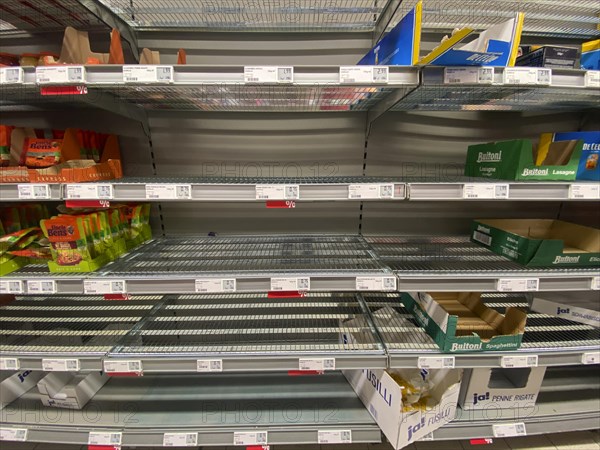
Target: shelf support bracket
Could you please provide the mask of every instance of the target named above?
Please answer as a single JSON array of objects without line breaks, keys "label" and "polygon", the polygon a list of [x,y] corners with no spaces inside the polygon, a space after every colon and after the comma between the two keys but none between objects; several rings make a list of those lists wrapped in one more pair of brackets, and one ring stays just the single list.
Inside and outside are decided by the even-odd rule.
[{"label": "shelf support bracket", "polygon": [[389,0],[386,5],[384,9],[380,15],[376,23],[374,31],[373,30],[372,40],[373,46],[382,38],[395,15],[399,8],[403,0]]}]

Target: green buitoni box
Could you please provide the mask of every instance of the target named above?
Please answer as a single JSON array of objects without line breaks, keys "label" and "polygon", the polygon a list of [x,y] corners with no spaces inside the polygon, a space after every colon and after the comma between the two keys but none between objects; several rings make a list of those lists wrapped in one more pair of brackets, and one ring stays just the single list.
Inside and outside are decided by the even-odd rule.
[{"label": "green buitoni box", "polygon": [[554,142],[544,139],[542,134],[539,147],[533,145],[530,140],[515,140],[472,145],[468,149],[465,170],[465,176],[469,177],[523,181],[532,180],[557,180],[564,181],[575,180],[583,147],[583,140],[574,140]]},{"label": "green buitoni box", "polygon": [[548,219],[476,219],[472,225],[471,240],[488,248],[498,254],[527,266],[600,266],[600,230],[563,221]]},{"label": "green buitoni box", "polygon": [[433,339],[442,351],[448,353],[462,352],[505,351],[516,350],[521,346],[527,315],[525,311],[512,307],[507,308],[505,315],[501,314],[485,305],[481,300],[481,293],[472,292],[430,293],[402,293],[401,299],[404,305],[414,317],[418,324],[422,326]]}]

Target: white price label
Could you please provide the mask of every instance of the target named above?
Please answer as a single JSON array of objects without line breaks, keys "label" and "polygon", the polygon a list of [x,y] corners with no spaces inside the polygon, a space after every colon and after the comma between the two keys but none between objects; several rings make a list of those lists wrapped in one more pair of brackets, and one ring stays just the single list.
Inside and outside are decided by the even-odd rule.
[{"label": "white price label", "polygon": [[196,292],[201,293],[215,293],[232,292],[236,292],[236,279],[196,279],[195,284],[195,288]]},{"label": "white price label", "polygon": [[47,184],[18,184],[18,198],[24,200],[32,200],[51,199],[50,186]]},{"label": "white price label", "polygon": [[80,363],[78,359],[42,359],[42,370],[49,372],[76,372],[80,371]]},{"label": "white price label", "polygon": [[113,199],[113,186],[110,184],[66,184],[66,199]]},{"label": "white price label", "polygon": [[23,284],[22,280],[0,280],[0,294],[20,294],[24,293]]},{"label": "white price label", "polygon": [[455,356],[449,357],[419,357],[417,365],[419,369],[440,369],[455,368]]},{"label": "white price label", "polygon": [[327,370],[335,370],[335,358],[299,358],[299,371],[317,371],[321,372]]},{"label": "white price label", "polygon": [[497,291],[504,292],[520,292],[539,291],[539,279],[535,278],[508,278],[506,279],[498,279],[497,284]]},{"label": "white price label", "polygon": [[465,184],[463,188],[463,199],[509,199],[509,184],[503,184],[474,183],[476,184]]},{"label": "white price label", "polygon": [[493,67],[446,67],[444,70],[444,84],[492,84],[494,76],[494,71]]},{"label": "white price label", "polygon": [[394,185],[390,183],[391,184],[350,184],[348,187],[348,199],[390,199],[394,197]]},{"label": "white price label", "polygon": [[187,184],[175,185],[149,184],[145,186],[146,195],[146,199],[154,200],[159,199],[166,199],[183,200],[191,198],[191,185]]},{"label": "white price label", "polygon": [[389,70],[388,66],[364,66],[361,65],[357,66],[341,66],[339,70],[339,80],[340,84],[370,84],[374,83],[387,84],[389,81]]},{"label": "white price label", "polygon": [[0,69],[0,84],[19,84],[23,83],[24,78],[23,71],[22,67],[5,67]]},{"label": "white price label", "polygon": [[27,290],[28,294],[57,294],[57,285],[55,280],[50,280],[37,279],[33,280],[27,280]]},{"label": "white price label", "polygon": [[126,281],[124,280],[84,280],[84,293],[87,294],[124,294],[127,292]]},{"label": "white price label", "polygon": [[36,83],[41,84],[64,84],[81,83],[85,82],[85,66],[80,66],[57,65],[53,66],[40,66],[36,67]]},{"label": "white price label", "polygon": [[497,438],[501,438],[519,436],[526,436],[526,431],[525,424],[521,422],[522,423],[502,424],[497,424],[493,425],[493,436]]},{"label": "white price label", "polygon": [[163,447],[194,447],[198,445],[198,433],[165,433],[163,439]]},{"label": "white price label", "polygon": [[534,367],[538,367],[538,355],[517,355],[513,356],[501,356],[501,367],[506,368],[517,368]]},{"label": "white price label", "polygon": [[591,290],[600,290],[600,277],[592,277],[590,286]]},{"label": "white price label", "polygon": [[573,184],[569,186],[569,199],[600,199],[600,184],[588,183],[590,184]]},{"label": "white price label", "polygon": [[582,353],[582,358],[581,360],[583,365],[596,364],[600,364],[600,352],[587,352],[583,354]]},{"label": "white price label", "polygon": [[251,432],[234,432],[234,445],[238,446],[259,445],[266,445],[268,441],[268,431],[253,431]]},{"label": "white price label", "polygon": [[271,291],[306,291],[310,290],[310,277],[292,278],[286,277],[284,278],[271,278]]},{"label": "white price label", "polygon": [[141,360],[105,360],[103,363],[104,372],[109,373],[140,373],[143,371],[142,364]]},{"label": "white price label", "polygon": [[19,441],[23,442],[27,440],[28,429],[8,428],[0,428],[0,441]]},{"label": "white price label", "polygon": [[174,71],[173,66],[157,65],[123,65],[123,81],[126,83],[171,83],[174,81],[173,77]]},{"label": "white price label", "polygon": [[432,441],[434,440],[434,436],[432,432],[423,436],[419,441]]},{"label": "white price label", "polygon": [[356,277],[356,290],[361,291],[396,291],[397,281],[395,277]]},{"label": "white price label", "polygon": [[504,68],[504,84],[529,85],[551,85],[551,69],[545,68],[510,67],[512,68]]},{"label": "white price label", "polygon": [[19,370],[20,368],[20,362],[17,358],[13,358],[1,357],[0,360],[0,370],[10,371],[11,370]]},{"label": "white price label", "polygon": [[278,200],[299,199],[299,185],[255,185],[255,193],[256,199],[263,200]]},{"label": "white price label", "polygon": [[197,360],[197,372],[223,372],[223,363],[221,359],[212,359],[210,360]]},{"label": "white price label", "polygon": [[348,444],[352,443],[352,437],[351,430],[318,430],[318,444]]},{"label": "white price label", "polygon": [[247,83],[293,83],[294,79],[294,68],[291,66],[244,66],[244,82]]},{"label": "white price label", "polygon": [[88,445],[91,445],[120,447],[122,442],[122,432],[90,432],[88,438]]},{"label": "white price label", "polygon": [[600,87],[600,71],[594,70],[588,70],[585,75],[584,83],[585,87]]}]

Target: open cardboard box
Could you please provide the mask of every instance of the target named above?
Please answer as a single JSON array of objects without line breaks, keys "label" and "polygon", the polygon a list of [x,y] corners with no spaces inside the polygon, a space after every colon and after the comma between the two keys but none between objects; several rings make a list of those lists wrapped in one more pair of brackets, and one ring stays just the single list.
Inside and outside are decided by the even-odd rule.
[{"label": "open cardboard box", "polygon": [[481,300],[480,293],[464,293],[458,292],[429,294],[421,292],[402,293],[402,301],[407,309],[412,313],[416,320],[434,340],[443,352],[470,352],[508,350],[514,350],[520,347],[527,317],[526,312],[516,308],[507,308],[505,316],[485,305]]},{"label": "open cardboard box", "polygon": [[12,402],[20,397],[35,386],[38,381],[44,376],[44,372],[38,371],[37,372],[27,370],[25,371],[10,372],[6,371],[0,372],[0,410],[1,410]]},{"label": "open cardboard box", "polygon": [[496,253],[527,266],[600,266],[600,229],[593,228],[562,221],[549,219],[477,219],[472,223],[471,237],[472,241],[485,246]]},{"label": "open cardboard box", "polygon": [[487,143],[472,145],[468,147],[465,169],[465,176],[483,178],[513,180],[575,180],[584,144],[582,140],[575,140],[553,141],[551,132],[541,135],[539,145],[534,145],[531,141],[526,139]]},{"label": "open cardboard box", "polygon": [[40,380],[37,384],[43,406],[73,409],[82,409],[101,388],[108,381],[109,377],[104,372],[77,373],[65,372],[52,372]]},{"label": "open cardboard box", "polygon": [[593,291],[583,292],[577,291],[575,292],[561,292],[557,293],[549,292],[544,292],[536,293],[529,301],[531,310],[551,316],[600,328],[600,306],[599,295],[597,291]]}]

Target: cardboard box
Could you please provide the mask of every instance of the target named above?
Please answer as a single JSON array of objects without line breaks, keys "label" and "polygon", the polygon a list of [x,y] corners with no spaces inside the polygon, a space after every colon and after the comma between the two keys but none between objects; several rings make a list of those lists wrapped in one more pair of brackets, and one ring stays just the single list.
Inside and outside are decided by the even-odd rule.
[{"label": "cardboard box", "polygon": [[588,227],[552,219],[477,219],[472,223],[471,241],[484,246],[496,253],[526,266],[597,266],[600,262],[600,229]]},{"label": "cardboard box", "polygon": [[0,410],[1,410],[15,400],[20,397],[34,387],[39,380],[44,376],[44,372],[38,371],[26,371],[10,372],[2,371],[0,374]]},{"label": "cardboard box", "polygon": [[530,300],[530,309],[540,313],[596,327],[600,327],[600,302],[598,299],[598,293],[590,290],[589,294],[578,292],[574,293],[568,292],[553,293],[549,292],[538,293]]},{"label": "cardboard box", "polygon": [[545,372],[546,367],[533,367],[529,368],[478,368],[465,370],[458,403],[463,410],[482,409],[487,409],[492,406],[497,409],[514,409],[531,407],[535,404]]},{"label": "cardboard box", "polygon": [[465,169],[465,176],[469,177],[526,181],[531,180],[575,180],[583,149],[583,140],[573,140],[554,142],[543,134],[538,145],[533,145],[530,140],[515,140],[472,145],[468,147]]},{"label": "cardboard box", "polygon": [[346,378],[392,445],[396,450],[404,447],[420,439],[454,419],[460,387],[462,369],[434,369],[430,370],[412,369],[398,369],[393,371],[408,380],[415,376],[422,377],[430,382],[433,388],[430,392],[432,405],[423,411],[403,412],[402,395],[402,388],[385,370],[376,370],[364,369],[343,371]]},{"label": "cardboard box", "polygon": [[103,372],[80,373],[75,374],[68,372],[52,372],[38,382],[38,389],[44,406],[72,409],[82,409],[110,378]]},{"label": "cardboard box", "polygon": [[547,145],[545,142],[556,142],[574,140],[579,140],[583,141],[582,152],[580,157],[576,175],[576,180],[583,180],[600,181],[600,131],[586,131],[580,132],[547,133],[542,135],[540,139],[544,140],[543,147]]},{"label": "cardboard box", "polygon": [[579,53],[577,48],[550,46],[545,46],[541,47],[533,47],[530,52],[524,54],[516,59],[516,66],[543,67],[573,69],[575,68]]},{"label": "cardboard box", "polygon": [[429,294],[421,293],[403,293],[401,298],[404,305],[413,315],[418,323],[426,330],[443,352],[451,353],[458,352],[468,352],[516,350],[520,347],[527,317],[526,312],[516,308],[507,308],[505,316],[481,303],[480,293],[435,293]]},{"label": "cardboard box", "polygon": [[593,41],[589,41],[582,44],[581,65],[581,69],[594,70],[600,70],[600,39],[598,39]]}]

